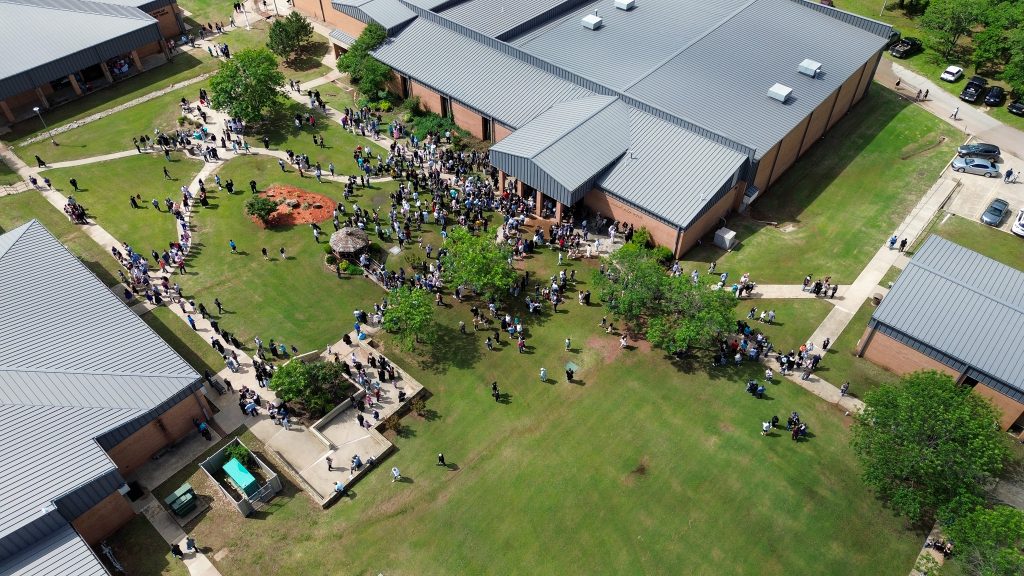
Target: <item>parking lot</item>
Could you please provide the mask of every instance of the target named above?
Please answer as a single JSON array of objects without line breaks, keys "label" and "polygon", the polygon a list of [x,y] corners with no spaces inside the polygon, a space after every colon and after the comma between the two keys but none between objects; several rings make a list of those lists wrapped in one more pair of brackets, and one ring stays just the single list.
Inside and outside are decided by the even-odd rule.
[{"label": "parking lot", "polygon": [[1002,175],[1010,167],[1016,172],[1024,170],[1024,160],[1004,151],[999,165],[1001,176],[994,178],[987,178],[977,175],[955,172],[948,165],[943,175],[948,178],[961,180],[961,184],[946,206],[948,211],[974,221],[979,221],[981,215],[993,199],[1001,198],[1009,202],[1010,211],[999,228],[1009,233],[1012,222],[1020,209],[1024,208],[1024,173],[1015,184],[1004,183]]}]

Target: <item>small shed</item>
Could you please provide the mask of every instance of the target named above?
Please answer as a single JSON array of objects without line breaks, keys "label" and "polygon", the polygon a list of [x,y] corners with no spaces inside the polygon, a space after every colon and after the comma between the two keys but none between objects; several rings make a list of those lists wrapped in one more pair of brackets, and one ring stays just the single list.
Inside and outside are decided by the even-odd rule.
[{"label": "small shed", "polygon": [[346,258],[359,254],[368,247],[370,243],[369,238],[366,232],[356,227],[349,226],[340,229],[331,235],[329,243],[332,249],[339,257]]}]

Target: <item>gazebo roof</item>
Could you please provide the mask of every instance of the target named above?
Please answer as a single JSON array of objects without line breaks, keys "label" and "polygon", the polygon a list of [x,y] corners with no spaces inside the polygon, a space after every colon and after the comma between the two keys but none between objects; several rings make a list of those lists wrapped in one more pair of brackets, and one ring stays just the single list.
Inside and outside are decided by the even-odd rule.
[{"label": "gazebo roof", "polygon": [[331,235],[329,244],[334,251],[340,254],[349,254],[356,253],[366,248],[369,244],[369,238],[365,231],[355,227],[345,227],[335,232]]}]

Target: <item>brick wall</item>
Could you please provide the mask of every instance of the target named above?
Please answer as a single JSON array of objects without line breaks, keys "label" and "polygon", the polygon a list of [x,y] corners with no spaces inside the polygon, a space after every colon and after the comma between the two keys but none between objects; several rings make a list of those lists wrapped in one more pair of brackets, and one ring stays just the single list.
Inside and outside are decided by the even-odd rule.
[{"label": "brick wall", "polygon": [[870,328],[865,331],[860,343],[864,348],[861,355],[875,363],[897,374],[904,374],[921,370],[935,370],[946,373],[955,378],[961,376],[958,372],[939,362],[887,336],[877,332],[872,333]]},{"label": "brick wall", "polygon": [[127,498],[115,491],[95,506],[72,522],[73,527],[77,530],[88,544],[94,545],[111,535],[135,516],[134,512]]},{"label": "brick wall", "polygon": [[481,140],[484,139],[482,125],[482,117],[475,112],[457,102],[453,101],[451,103],[453,117],[456,124],[467,131],[476,138]]},{"label": "brick wall", "polygon": [[[158,21],[158,26],[160,33],[163,38],[168,38],[175,37],[181,34],[176,14],[178,9],[177,4],[172,4],[149,13],[153,17]],[[228,22],[221,22],[226,26]]]},{"label": "brick wall", "polygon": [[[645,227],[650,231],[652,239],[657,245],[671,248],[676,245],[677,229],[651,217],[643,212],[613,197],[602,190],[594,188],[583,197],[584,204],[595,213],[599,212],[603,217],[629,224],[633,224],[636,229]],[[624,228],[620,226],[620,231]]]},{"label": "brick wall", "polygon": [[988,399],[1001,413],[1000,424],[1003,429],[1007,429],[1015,423],[1024,415],[1024,405],[1014,400],[999,392],[994,390],[983,384],[979,383],[973,388],[975,393]]},{"label": "brick wall", "polygon": [[144,58],[153,54],[161,53],[162,49],[160,43],[156,42],[152,42],[141,47],[136,50],[140,58]]},{"label": "brick wall", "polygon": [[511,134],[513,130],[499,123],[495,122],[494,125],[494,141],[497,142],[503,139]]},{"label": "brick wall", "polygon": [[856,94],[859,83],[860,77],[859,73],[854,73],[842,86],[839,91],[840,92],[827,127],[831,129],[848,111]]},{"label": "brick wall", "polygon": [[318,21],[324,21],[327,15],[326,11],[336,12],[329,4],[325,7],[323,7],[320,0],[293,0],[293,7],[302,14]]},{"label": "brick wall", "polygon": [[787,135],[779,144],[779,150],[772,173],[769,184],[774,183],[785,171],[791,167],[798,157],[801,143],[810,120],[810,115],[793,129]]},{"label": "brick wall", "polygon": [[197,401],[209,412],[210,411],[205,399],[199,391],[182,401],[111,449],[108,453],[122,475],[126,476],[148,461],[152,455],[163,447],[194,431],[193,418],[204,419],[203,413]]},{"label": "brick wall", "polygon": [[324,7],[326,19],[326,22],[334,26],[353,38],[358,38],[366,26],[366,24],[339,11],[330,6],[328,0],[324,0],[325,4],[329,4]]},{"label": "brick wall", "polygon": [[705,214],[691,225],[683,234],[676,252],[677,257],[681,256],[696,244],[705,235],[721,226],[720,220],[736,206],[746,189],[746,182],[740,181],[717,203]]},{"label": "brick wall", "polygon": [[411,79],[409,83],[411,95],[419,97],[420,101],[420,105],[423,109],[437,114],[441,114],[441,96],[432,90]]}]

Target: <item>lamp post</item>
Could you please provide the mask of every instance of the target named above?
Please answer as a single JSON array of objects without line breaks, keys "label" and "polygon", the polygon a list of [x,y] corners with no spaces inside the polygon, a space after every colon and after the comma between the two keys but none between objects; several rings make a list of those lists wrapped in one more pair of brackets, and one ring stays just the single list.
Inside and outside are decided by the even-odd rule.
[{"label": "lamp post", "polygon": [[43,118],[41,115],[40,107],[36,106],[37,107],[33,107],[33,111],[36,113],[44,127],[44,129],[49,137],[51,142],[54,146],[58,145]]},{"label": "lamp post", "polygon": [[277,0],[273,0],[275,9],[275,16],[278,17],[280,16],[277,3]]},{"label": "lamp post", "polygon": [[246,30],[251,30],[246,10],[246,2],[242,2],[241,4],[241,8],[245,21],[245,26]]}]

